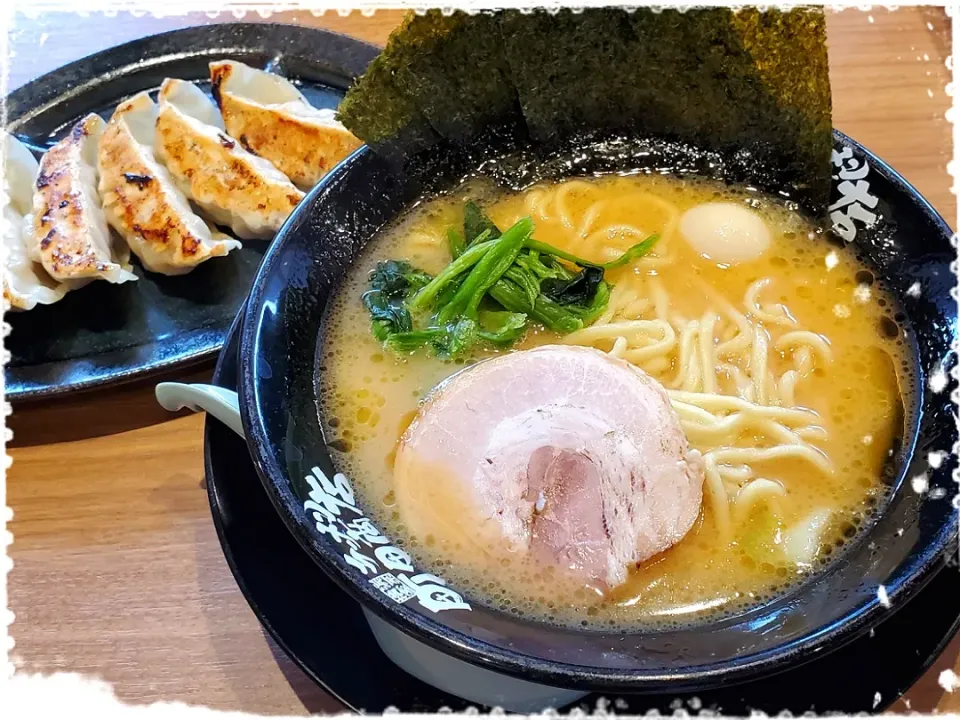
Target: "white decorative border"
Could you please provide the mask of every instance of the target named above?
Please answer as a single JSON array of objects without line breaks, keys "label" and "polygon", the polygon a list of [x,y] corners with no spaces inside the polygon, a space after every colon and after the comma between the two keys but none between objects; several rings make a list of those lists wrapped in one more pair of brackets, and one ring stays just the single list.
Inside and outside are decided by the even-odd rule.
[{"label": "white decorative border", "polygon": [[[390,2],[381,0],[354,0],[350,2],[211,2],[207,0],[80,0],[7,0],[0,4],[2,23],[0,42],[3,70],[0,76],[0,98],[7,95],[9,49],[7,37],[15,6],[28,17],[51,11],[73,11],[83,16],[93,12],[104,12],[109,15],[128,10],[134,17],[149,14],[159,17],[181,15],[187,12],[205,12],[212,17],[221,12],[231,12],[240,20],[250,11],[264,18],[285,10],[308,10],[317,16],[331,11],[345,17],[355,10],[370,16],[378,9],[422,9],[436,7],[464,9],[590,7],[616,4],[628,6],[685,7],[704,5],[740,7],[748,3],[725,0],[698,3],[684,2],[647,2],[636,0],[621,3],[592,0],[569,2],[562,0],[504,0],[497,2],[482,0],[442,0],[437,3]],[[14,672],[10,653],[14,645],[8,627],[13,621],[7,598],[7,575],[13,564],[7,550],[13,538],[5,526],[14,514],[6,505],[5,481],[0,490],[0,542],[4,550],[0,566],[4,580],[0,585],[0,603],[5,630],[7,657],[5,672],[0,675],[0,716],[12,718],[68,717],[90,711],[103,720],[121,716],[232,718],[255,717],[241,712],[220,712],[179,703],[158,703],[148,706],[125,706],[117,700],[111,688],[102,680],[61,672],[47,677]],[[960,168],[958,150],[960,146],[960,127],[955,102],[946,116],[953,126],[954,153],[948,171],[954,180],[952,191],[956,197],[960,188]],[[943,6],[953,21],[952,48],[960,43],[960,28],[957,23],[960,0],[949,2],[902,2],[897,5],[881,6],[893,11],[902,6]],[[11,410],[0,378],[0,403],[4,418],[3,448],[4,456],[4,479],[11,460],[6,453],[6,445],[12,437],[5,421]],[[945,670],[939,677],[940,684],[948,693],[960,688],[960,678],[951,670]],[[869,10],[874,6],[847,2],[826,5],[829,12],[851,8]],[[946,380],[942,371],[930,377],[930,390],[940,393],[945,388]],[[958,72],[951,58],[946,61],[954,82],[945,89],[952,98]],[[777,2],[768,6],[785,7],[809,4],[801,2]],[[7,338],[9,324],[2,322],[0,336]],[[960,404],[960,390],[950,396],[955,405]],[[955,367],[951,374],[960,382],[960,367]],[[686,716],[686,708],[678,705],[675,714]],[[6,110],[3,106],[0,117],[6,126]],[[959,491],[953,505],[960,509]],[[953,475],[960,487],[959,468]],[[959,444],[951,449],[955,455],[960,451]],[[954,226],[960,228],[959,210]],[[955,286],[953,294],[955,301],[960,294]],[[598,707],[597,714],[605,714],[605,707]],[[4,251],[0,249],[0,262],[5,261]],[[0,360],[8,362],[5,349]],[[689,703],[690,710],[698,710],[694,703]],[[944,598],[944,602],[953,602],[957,598]]]}]

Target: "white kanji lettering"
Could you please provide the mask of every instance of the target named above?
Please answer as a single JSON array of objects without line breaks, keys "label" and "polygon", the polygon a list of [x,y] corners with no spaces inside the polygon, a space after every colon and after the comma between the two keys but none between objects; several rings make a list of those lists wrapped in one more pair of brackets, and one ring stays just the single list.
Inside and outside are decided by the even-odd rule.
[{"label": "white kanji lettering", "polygon": [[304,503],[305,510],[308,503],[312,502],[316,506],[322,507],[324,512],[335,517],[340,517],[343,510],[348,510],[354,513],[358,513],[356,508],[331,494],[325,491],[312,476],[308,475],[306,479],[311,488],[308,495],[310,500]]},{"label": "white kanji lettering", "polygon": [[836,149],[832,150],[831,159],[832,164],[837,167],[841,167],[844,165],[845,161],[853,158],[853,153],[850,147],[843,146],[839,152]]},{"label": "white kanji lettering", "polygon": [[832,150],[831,159],[833,165],[840,168],[839,178],[845,180],[857,180],[864,179],[869,171],[869,167],[866,161],[856,157],[850,147],[843,147],[840,151]]},{"label": "white kanji lettering", "polygon": [[[341,520],[335,518],[331,518],[320,509],[315,509],[311,507],[306,508],[314,511],[312,516],[315,523],[315,527],[318,532],[329,537],[335,542],[342,545],[346,545],[354,549],[359,549],[360,543],[348,535],[347,529]],[[312,506],[313,502],[309,501],[304,506]]]},{"label": "white kanji lettering", "polygon": [[429,582],[445,585],[445,581],[437,576],[427,573],[421,573],[410,578],[410,581],[418,585]]},{"label": "white kanji lettering", "polygon": [[845,240],[849,242],[855,240],[857,227],[853,220],[860,220],[865,226],[870,227],[877,221],[877,215],[867,210],[861,204],[853,204],[846,211],[842,210],[837,210],[831,213],[830,215],[835,231]]},{"label": "white kanji lettering", "polygon": [[829,210],[834,211],[855,203],[859,203],[873,209],[878,204],[878,198],[870,194],[869,189],[869,183],[863,180],[859,180],[854,183],[849,181],[845,181],[836,186],[841,195],[840,199],[831,205]]},{"label": "white kanji lettering", "polygon": [[854,162],[846,164],[844,168],[840,172],[838,177],[842,180],[863,180],[869,173],[869,166],[865,161],[858,165],[856,159]]},{"label": "white kanji lettering", "polygon": [[445,610],[471,610],[471,608],[458,593],[444,586],[431,583],[417,586],[417,601],[428,610],[435,613]]},{"label": "white kanji lettering", "polygon": [[443,610],[462,609],[471,610],[470,604],[465,603],[459,594],[445,586],[445,582],[437,576],[427,573],[421,573],[411,577],[401,574],[397,577],[416,592],[418,602],[433,613]]},{"label": "white kanji lettering", "polygon": [[414,568],[411,557],[405,551],[393,546],[383,546],[375,548],[374,552],[376,557],[387,569],[406,572],[413,572]]},{"label": "white kanji lettering", "polygon": [[370,519],[363,517],[347,523],[347,533],[349,537],[363,542],[369,546],[374,545],[384,545],[389,543],[389,539],[383,535]]},{"label": "white kanji lettering", "polygon": [[[340,473],[335,474],[332,482],[317,466],[312,469],[313,475],[326,493],[340,499],[355,509],[355,497],[351,485],[345,476]],[[310,476],[307,476],[307,482],[310,483]]]},{"label": "white kanji lettering", "polygon": [[347,563],[361,572],[365,576],[378,571],[379,567],[377,563],[369,557],[361,553],[355,548],[351,548],[350,553],[344,553],[344,558]]}]

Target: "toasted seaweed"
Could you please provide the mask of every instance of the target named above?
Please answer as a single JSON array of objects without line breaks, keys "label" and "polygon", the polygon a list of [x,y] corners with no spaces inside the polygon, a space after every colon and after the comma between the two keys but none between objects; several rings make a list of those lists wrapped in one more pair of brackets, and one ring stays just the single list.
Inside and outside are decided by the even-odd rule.
[{"label": "toasted seaweed", "polygon": [[829,201],[832,121],[824,17],[820,8],[777,10],[706,8],[696,10],[593,8],[577,12],[571,10],[444,15],[437,11],[410,17],[392,37],[385,51],[344,100],[339,114],[346,127],[374,146],[395,137],[394,145],[415,153],[441,136],[453,147],[472,143],[487,126],[522,126],[536,144],[551,145],[585,134],[663,137],[724,155],[747,181],[753,171],[768,185],[805,196],[807,207],[821,211]]},{"label": "toasted seaweed", "polygon": [[805,187],[826,206],[829,198],[830,186],[829,164],[832,147],[832,114],[825,18],[821,9],[798,9],[785,13],[769,11],[763,14],[750,7],[734,15],[731,20],[744,50],[751,57],[756,81],[767,90],[766,103],[748,128],[756,131],[758,142],[766,146],[761,150],[801,187]]},{"label": "toasted seaweed", "polygon": [[447,15],[438,10],[430,10],[423,14],[411,17],[404,28],[404,44],[394,57],[395,83],[422,113],[441,137],[456,144],[470,143],[494,130],[511,133],[526,132],[523,117],[503,52],[498,17],[491,13],[468,14],[460,10]]},{"label": "toasted seaweed", "polygon": [[531,138],[539,142],[546,142],[588,129],[622,128],[629,125],[634,110],[625,103],[623,67],[633,61],[631,54],[634,37],[630,12],[616,7],[575,12],[566,8],[555,12],[540,11],[525,13],[515,10],[503,11],[500,16],[503,47]]},{"label": "toasted seaweed", "polygon": [[805,189],[814,205],[825,205],[829,196],[829,162],[832,121],[824,16],[820,9],[796,8],[789,11],[717,8],[678,10],[596,8],[575,12],[564,9],[556,13],[505,11],[501,16],[501,28],[512,74],[531,136],[538,142],[551,142],[585,130],[604,130],[665,136],[724,153],[749,153],[756,162],[776,169],[786,189]]},{"label": "toasted seaweed", "polygon": [[384,51],[372,61],[364,73],[349,90],[337,109],[337,117],[340,122],[368,145],[386,154],[400,156],[404,154],[414,155],[438,143],[439,139],[410,96],[399,88],[395,80],[396,57],[402,55],[405,44],[405,30],[413,16],[411,15],[391,36]]}]

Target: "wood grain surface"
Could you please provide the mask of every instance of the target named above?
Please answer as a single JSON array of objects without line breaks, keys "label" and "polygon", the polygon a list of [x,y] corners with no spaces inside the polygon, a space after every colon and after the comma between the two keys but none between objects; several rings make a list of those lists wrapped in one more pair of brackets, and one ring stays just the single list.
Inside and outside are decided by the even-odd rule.
[{"label": "wood grain surface", "polygon": [[[122,700],[135,703],[171,700],[264,714],[302,714],[340,710],[339,704],[314,685],[269,641],[237,588],[223,558],[210,517],[203,485],[202,416],[165,414],[155,403],[150,382],[49,404],[16,408],[11,420],[13,465],[7,476],[8,504],[13,508],[13,569],[9,581],[15,661],[24,672],[80,672],[108,680]],[[944,116],[950,101],[944,89],[951,76],[944,63],[951,51],[949,21],[940,8],[904,8],[897,11],[850,9],[828,15],[835,125],[889,162],[925,195],[954,228],[956,204],[946,166],[952,155],[951,127]],[[31,18],[18,15],[10,34],[10,89],[68,62],[119,43],[179,27],[235,20],[233,13],[156,18],[150,16],[50,13]],[[402,14],[382,11],[372,16],[287,12],[272,15],[268,21],[322,26],[382,45]],[[954,667],[960,672],[960,641],[955,641],[894,710],[960,710],[960,698],[945,694],[936,681],[941,670]],[[209,377],[209,368],[184,379],[199,380]],[[252,12],[244,20],[263,20]]]}]

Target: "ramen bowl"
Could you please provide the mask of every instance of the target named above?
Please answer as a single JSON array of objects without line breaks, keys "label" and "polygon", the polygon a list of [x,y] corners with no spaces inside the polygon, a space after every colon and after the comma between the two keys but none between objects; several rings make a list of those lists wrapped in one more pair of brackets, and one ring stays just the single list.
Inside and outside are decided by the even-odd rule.
[{"label": "ramen bowl", "polygon": [[[892,169],[848,137],[835,132],[835,161],[865,167],[873,221],[864,223],[860,212],[834,215],[836,236],[846,241],[900,305],[898,320],[915,360],[917,391],[909,398],[903,437],[892,457],[891,489],[868,527],[841,554],[788,592],[732,615],[686,626],[625,632],[566,627],[525,619],[482,603],[450,581],[424,569],[373,522],[361,496],[334,461],[321,420],[317,396],[328,306],[363,247],[385,227],[425,196],[452,188],[480,163],[468,155],[442,158],[430,168],[428,183],[420,173],[403,173],[363,147],[335,169],[315,188],[288,221],[264,259],[242,318],[237,430],[244,433],[257,471],[277,512],[308,555],[361,605],[384,652],[405,670],[436,687],[476,703],[521,711],[563,706],[588,692],[652,692],[693,691],[760,678],[806,661],[853,641],[911,598],[942,567],[957,532],[950,451],[957,439],[950,398],[957,321],[949,228],[926,201]],[[665,142],[584,139],[560,151],[512,150],[480,170],[506,186],[525,187],[535,180],[623,172],[693,174],[742,183],[741,169],[725,166],[723,159]],[[838,182],[833,192],[834,213],[853,204]],[[193,401],[227,418],[234,400],[227,398],[219,410],[203,398]],[[910,479],[924,476],[924,492],[917,492]]]}]

